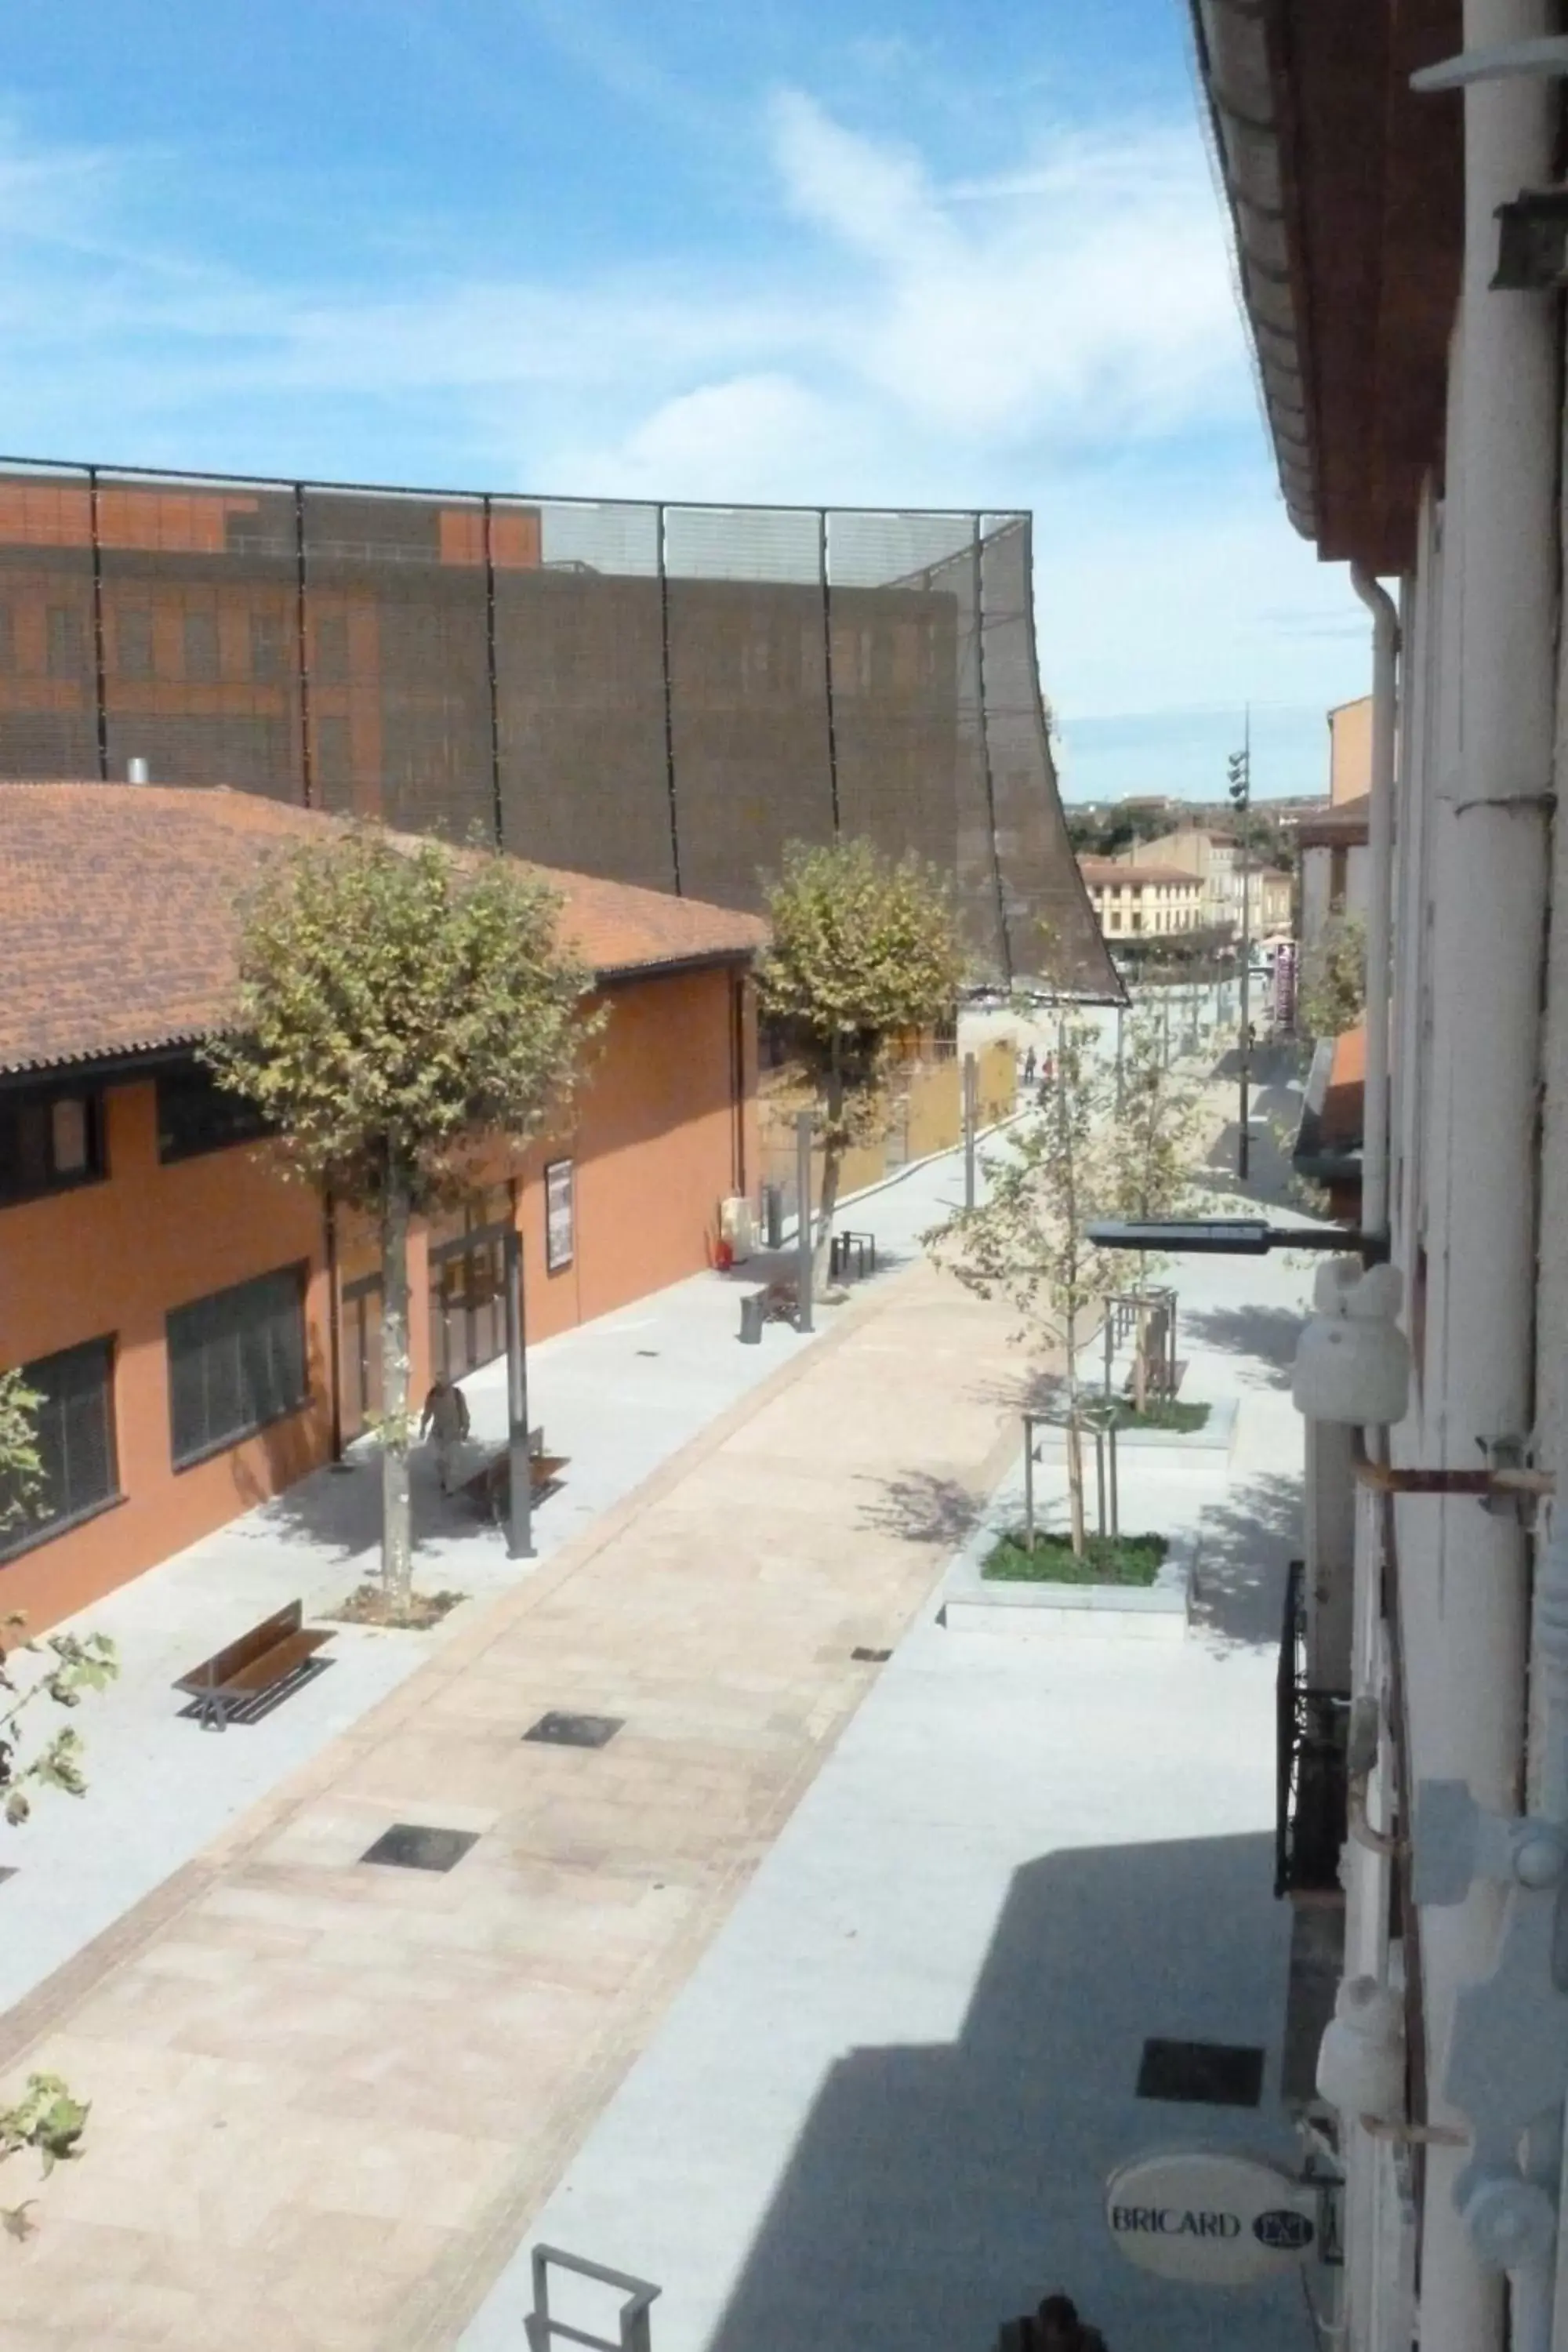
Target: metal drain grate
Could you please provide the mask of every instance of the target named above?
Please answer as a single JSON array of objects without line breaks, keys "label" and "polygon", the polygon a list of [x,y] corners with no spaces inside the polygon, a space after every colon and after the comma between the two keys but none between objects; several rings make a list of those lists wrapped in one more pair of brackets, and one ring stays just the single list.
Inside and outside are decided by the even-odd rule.
[{"label": "metal drain grate", "polygon": [[853,1661],[881,1664],[890,1661],[892,1654],[891,1649],[863,1646],[856,1646],[850,1653]]},{"label": "metal drain grate", "polygon": [[1135,2095],[1150,2100],[1254,2108],[1260,2103],[1264,2068],[1264,2052],[1259,2047],[1152,2039],[1144,2042]]},{"label": "metal drain grate", "polygon": [[443,1873],[454,1867],[477,1842],[477,1832],[421,1825],[398,1823],[385,1831],[360,1859],[365,1863]]},{"label": "metal drain grate", "polygon": [[624,1726],[624,1719],[593,1715],[549,1711],[522,1736],[526,1741],[597,1749],[605,1747]]}]

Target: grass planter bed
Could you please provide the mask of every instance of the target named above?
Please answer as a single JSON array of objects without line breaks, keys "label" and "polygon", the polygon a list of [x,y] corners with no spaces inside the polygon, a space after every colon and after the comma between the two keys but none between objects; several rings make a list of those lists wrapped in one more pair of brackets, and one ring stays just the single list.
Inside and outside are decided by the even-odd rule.
[{"label": "grass planter bed", "polygon": [[984,1560],[981,1571],[984,1581],[1084,1586],[1100,1585],[1144,1590],[1153,1585],[1170,1546],[1163,1536],[1146,1534],[1118,1537],[1089,1536],[1082,1559],[1074,1555],[1069,1537],[1064,1533],[1037,1531],[1032,1553],[1027,1548],[1025,1531],[1021,1527],[1002,1534]]},{"label": "grass planter bed", "polygon": [[[951,1630],[979,1631],[1027,1639],[1183,1640],[1186,1633],[1200,1548],[1196,1531],[1120,1539],[1121,1561],[1096,1559],[1097,1538],[1082,1564],[1074,1563],[1065,1536],[1037,1538],[1035,1563],[1025,1552],[1020,1530],[1015,1530],[1016,1501],[1001,1524],[995,1520],[960,1554],[943,1587],[942,1622]],[[1163,1546],[1158,1559],[1142,1547]]]},{"label": "grass planter bed", "polygon": [[[1119,1458],[1144,1450],[1168,1451],[1177,1458],[1193,1456],[1193,1467],[1223,1468],[1236,1437],[1237,1401],[1230,1397],[1202,1403],[1153,1402],[1144,1417],[1134,1416],[1130,1400],[1124,1400],[1116,1434]],[[1060,1422],[1035,1422],[1037,1454],[1058,1454],[1065,1448],[1066,1428]],[[1093,1482],[1094,1434],[1086,1423],[1083,1433],[1086,1473]],[[1194,1427],[1190,1418],[1196,1413],[1204,1417]]]}]

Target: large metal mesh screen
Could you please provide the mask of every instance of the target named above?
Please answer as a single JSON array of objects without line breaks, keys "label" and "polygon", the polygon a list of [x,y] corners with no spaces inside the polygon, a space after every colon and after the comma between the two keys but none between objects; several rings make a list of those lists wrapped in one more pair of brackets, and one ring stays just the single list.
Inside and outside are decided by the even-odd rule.
[{"label": "large metal mesh screen", "polygon": [[140,759],[154,781],[226,784],[459,839],[478,833],[541,863],[753,908],[788,840],[867,836],[889,852],[913,848],[952,877],[978,970],[1120,993],[1068,845],[1058,798],[1036,663],[1028,517],[523,499],[14,464],[0,467],[0,777],[121,777]]}]

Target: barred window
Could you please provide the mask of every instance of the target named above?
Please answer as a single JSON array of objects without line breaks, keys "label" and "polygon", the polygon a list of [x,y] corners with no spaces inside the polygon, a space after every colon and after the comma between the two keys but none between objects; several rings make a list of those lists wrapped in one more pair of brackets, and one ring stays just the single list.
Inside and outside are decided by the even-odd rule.
[{"label": "barred window", "polygon": [[149,608],[142,606],[126,606],[120,609],[116,616],[117,662],[118,673],[125,678],[140,679],[152,677],[154,672],[153,615]]},{"label": "barred window", "polygon": [[255,611],[250,617],[251,664],[253,677],[259,681],[276,680],[284,677],[286,666],[286,645],[284,623],[280,614]]},{"label": "barred window", "polygon": [[170,1311],[166,1320],[174,1467],[184,1468],[297,1410],[307,1401],[303,1265],[291,1265]]},{"label": "barred window", "polygon": [[47,608],[46,619],[46,668],[49,677],[77,680],[86,676],[86,636],[83,614],[72,606],[52,606]]},{"label": "barred window", "polygon": [[220,675],[220,653],[216,612],[200,608],[185,612],[183,625],[184,677],[192,681],[215,681]]},{"label": "barred window", "polygon": [[112,1401],[113,1340],[107,1336],[22,1365],[23,1381],[40,1399],[34,1419],[35,1443],[42,1470],[41,1486],[26,1503],[0,1476],[0,1561],[9,1559],[56,1536],[119,1499]]}]

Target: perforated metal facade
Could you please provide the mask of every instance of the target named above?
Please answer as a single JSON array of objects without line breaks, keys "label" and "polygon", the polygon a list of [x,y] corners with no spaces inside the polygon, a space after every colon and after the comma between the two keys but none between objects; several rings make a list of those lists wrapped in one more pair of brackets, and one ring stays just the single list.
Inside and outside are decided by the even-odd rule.
[{"label": "perforated metal facade", "polygon": [[521,499],[13,464],[0,467],[0,777],[122,776],[138,757],[159,782],[223,783],[460,839],[477,828],[538,862],[752,908],[787,840],[863,835],[893,851],[913,847],[954,877],[978,968],[1119,993],[1061,821],[1035,656],[1028,517]]}]

